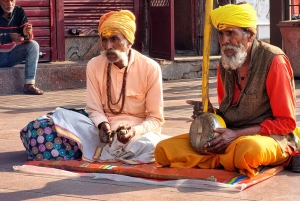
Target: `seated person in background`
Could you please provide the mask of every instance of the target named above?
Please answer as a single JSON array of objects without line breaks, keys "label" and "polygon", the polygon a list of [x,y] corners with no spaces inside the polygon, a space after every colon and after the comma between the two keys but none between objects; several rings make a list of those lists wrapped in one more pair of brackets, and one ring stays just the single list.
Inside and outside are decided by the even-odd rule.
[{"label": "seated person in background", "polygon": [[[64,142],[67,139],[77,143],[82,152],[84,160],[93,161],[112,160],[116,158],[119,160],[129,160],[144,163],[154,162],[154,152],[156,144],[162,139],[161,134],[161,126],[164,122],[163,111],[163,102],[162,79],[161,69],[158,63],[151,59],[141,54],[132,48],[136,27],[134,15],[129,11],[125,10],[109,12],[101,17],[98,28],[100,39],[100,45],[103,50],[100,55],[90,60],[87,65],[87,103],[86,108],[89,118],[88,117],[66,109],[57,109],[52,116],[56,131],[52,131],[52,137],[45,136],[49,141],[53,141],[54,147],[45,140],[41,143],[46,143],[46,149],[39,150],[35,148],[36,151],[34,155],[30,151],[33,147],[30,143],[34,137],[27,137],[28,132],[34,125],[25,127],[21,132],[21,137],[31,159],[35,159],[37,154],[43,155],[44,150],[48,152],[47,158],[39,157],[39,160],[46,159],[62,160],[61,156],[51,154],[52,150],[57,149],[59,154],[62,146],[56,146],[57,142],[64,147]],[[34,143],[34,147],[38,147],[40,142],[36,134],[34,138],[38,143]],[[69,145],[69,150],[62,152],[68,154],[73,147]],[[74,150],[71,157],[74,157]]]},{"label": "seated person in background", "polygon": [[15,0],[0,0],[1,7],[0,8],[0,67],[12,67],[24,61],[25,61],[25,82],[23,90],[24,94],[42,95],[43,91],[35,86],[35,80],[37,65],[39,57],[39,46],[37,42],[33,40],[32,25],[28,23],[27,17],[23,9],[19,6],[15,6]]},{"label": "seated person in background", "polygon": [[[197,167],[202,168],[223,168],[230,171],[238,171],[250,177],[256,176],[260,166],[273,166],[282,164],[288,161],[295,152],[296,148],[295,137],[293,132],[296,127],[295,112],[294,80],[291,66],[287,57],[281,49],[256,39],[256,12],[250,4],[244,2],[240,4],[230,4],[214,9],[211,14],[211,19],[214,26],[218,31],[218,38],[221,49],[221,59],[217,71],[217,88],[219,109],[213,108],[209,102],[209,112],[217,112],[225,121],[227,128],[218,128],[213,130],[221,135],[204,145],[207,155],[197,153],[190,144],[188,134],[181,135],[161,141],[157,146],[155,152],[155,158],[160,165],[183,168]],[[188,104],[194,105],[193,118],[203,113],[203,107],[201,102],[188,100]]]}]

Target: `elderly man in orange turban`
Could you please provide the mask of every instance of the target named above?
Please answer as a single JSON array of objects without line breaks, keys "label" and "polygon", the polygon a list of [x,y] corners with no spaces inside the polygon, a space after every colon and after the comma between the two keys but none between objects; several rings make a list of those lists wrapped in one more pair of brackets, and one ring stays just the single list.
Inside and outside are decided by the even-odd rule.
[{"label": "elderly man in orange turban", "polygon": [[[296,126],[293,72],[289,60],[281,49],[256,39],[256,12],[250,4],[245,3],[225,5],[213,10],[211,14],[211,19],[214,26],[218,31],[218,38],[221,50],[221,60],[217,70],[217,88],[219,108],[213,108],[209,102],[209,112],[216,111],[225,121],[227,128],[213,128],[213,131],[219,133],[218,137],[204,144],[203,148],[208,155],[197,153],[190,144],[188,134],[181,135],[161,141],[156,147],[155,156],[157,162],[164,166],[187,168],[195,167],[206,168],[224,168],[230,171],[238,171],[250,177],[254,176],[259,173],[259,166],[274,166],[288,162],[292,155],[296,153],[296,146],[295,137],[293,132]],[[203,107],[201,102],[188,100],[188,104],[194,105],[193,118],[203,113]]]},{"label": "elderly man in orange turban", "polygon": [[77,143],[82,153],[82,159],[89,161],[115,160],[120,161],[124,160],[127,163],[148,163],[154,161],[154,150],[157,143],[162,139],[161,133],[161,127],[164,122],[163,109],[162,75],[160,65],[153,60],[132,49],[136,29],[135,16],[129,10],[123,10],[119,11],[113,11],[103,15],[100,20],[98,29],[102,51],[100,55],[90,60],[87,65],[87,100],[86,109],[89,117],[79,114],[73,111],[61,108],[56,109],[53,115],[53,121],[56,126],[56,131],[60,137],[64,137]]},{"label": "elderly man in orange turban", "polygon": [[[82,139],[87,141],[82,149],[84,159],[96,161],[113,159],[134,161],[134,163],[146,163],[154,161],[154,152],[155,146],[161,139],[160,133],[162,124],[164,123],[163,110],[162,76],[160,67],[157,62],[141,54],[132,48],[134,42],[136,29],[135,16],[129,10],[122,10],[106,13],[100,19],[98,29],[102,51],[100,55],[90,60],[87,65],[87,102],[86,109],[89,115],[91,122],[88,128],[90,132],[82,134]],[[66,115],[68,111],[64,111]]]}]

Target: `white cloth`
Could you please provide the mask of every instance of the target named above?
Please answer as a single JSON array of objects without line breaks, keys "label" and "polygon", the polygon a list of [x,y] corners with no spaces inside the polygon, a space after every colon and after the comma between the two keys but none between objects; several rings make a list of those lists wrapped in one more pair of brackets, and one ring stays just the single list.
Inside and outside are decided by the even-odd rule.
[{"label": "white cloth", "polygon": [[[144,134],[140,136],[136,136],[129,141],[128,143],[124,144],[118,141],[116,136],[111,144],[101,143],[99,137],[99,130],[89,118],[83,115],[73,111],[61,108],[57,108],[54,112],[53,116],[53,120],[58,136],[65,137],[74,141],[78,144],[83,154],[82,160],[93,161],[97,161],[112,160],[121,161],[133,164],[136,163],[147,163],[154,162],[154,152],[156,144],[163,139],[167,139],[167,136],[158,133],[150,132]],[[97,155],[97,150],[101,150],[100,155]]]}]

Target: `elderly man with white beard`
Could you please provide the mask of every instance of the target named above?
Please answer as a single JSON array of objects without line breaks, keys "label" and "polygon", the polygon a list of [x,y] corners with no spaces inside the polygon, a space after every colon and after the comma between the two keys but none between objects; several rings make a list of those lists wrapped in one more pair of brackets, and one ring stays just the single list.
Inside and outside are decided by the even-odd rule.
[{"label": "elderly man with white beard", "polygon": [[[25,146],[28,151],[30,160],[67,160],[76,158],[75,154],[79,148],[82,152],[82,159],[90,162],[97,161],[123,161],[127,163],[149,163],[154,161],[154,152],[156,144],[162,139],[161,133],[161,127],[164,122],[163,109],[163,101],[162,78],[161,69],[158,63],[140,53],[132,48],[136,28],[135,17],[129,10],[123,10],[119,11],[112,11],[103,15],[100,19],[98,29],[102,51],[100,55],[92,59],[88,62],[86,71],[87,79],[87,93],[86,110],[88,115],[84,115],[80,114],[76,111],[64,108],[57,108],[52,116],[56,131],[51,133],[51,123],[48,119],[49,130],[44,137],[47,140],[35,139],[37,135],[29,135],[31,139],[25,139],[27,135],[23,135],[23,141]],[[33,126],[29,126],[23,130],[25,134],[30,129],[34,129],[31,133],[36,133],[34,127],[36,123]],[[37,143],[29,143],[32,140]],[[39,147],[47,147],[40,150]],[[37,145],[43,141],[44,144]],[[34,154],[31,150],[35,149]],[[41,132],[39,135],[45,135]],[[74,145],[74,141],[78,146]]]},{"label": "elderly man with white beard", "polygon": [[[218,31],[218,38],[221,50],[221,59],[217,71],[217,88],[219,108],[214,108],[209,102],[209,112],[215,112],[223,118],[227,128],[213,128],[214,132],[220,133],[219,137],[208,142],[204,146],[207,155],[197,153],[190,144],[188,133],[161,141],[157,146],[155,152],[155,159],[163,166],[186,168],[198,167],[203,168],[223,168],[230,171],[237,171],[250,177],[257,175],[261,166],[272,166],[283,164],[288,165],[292,155],[296,154],[296,146],[295,137],[293,132],[296,126],[293,72],[288,58],[281,49],[256,39],[256,12],[250,4],[244,2],[239,4],[230,4],[214,9],[211,14],[211,19],[214,26]],[[203,102],[188,100],[188,104],[194,105],[192,119],[203,113]]]}]

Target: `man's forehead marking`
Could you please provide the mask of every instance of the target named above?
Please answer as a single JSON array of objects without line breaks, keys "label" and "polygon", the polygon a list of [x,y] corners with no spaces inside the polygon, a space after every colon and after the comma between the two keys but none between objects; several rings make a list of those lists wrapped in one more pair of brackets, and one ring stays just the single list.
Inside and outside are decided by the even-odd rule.
[{"label": "man's forehead marking", "polygon": [[236,29],[236,26],[224,24],[219,24],[218,26],[218,30],[220,31],[224,31],[222,30],[227,31],[232,31],[235,27]]},{"label": "man's forehead marking", "polygon": [[116,36],[120,35],[118,34],[121,33],[119,30],[115,29],[107,29],[109,30],[104,30],[101,34],[102,37],[107,37]]}]

